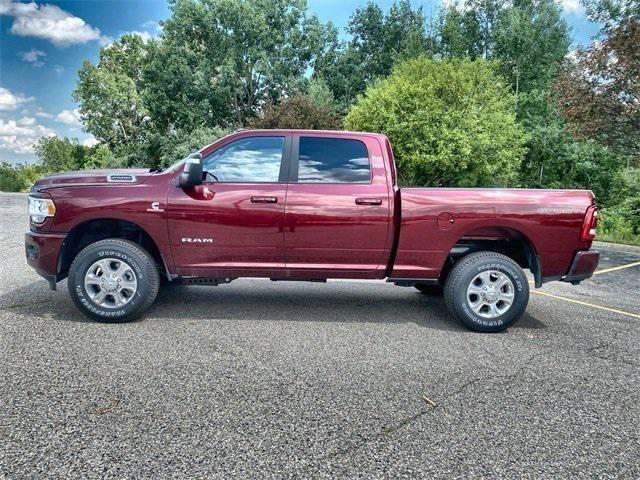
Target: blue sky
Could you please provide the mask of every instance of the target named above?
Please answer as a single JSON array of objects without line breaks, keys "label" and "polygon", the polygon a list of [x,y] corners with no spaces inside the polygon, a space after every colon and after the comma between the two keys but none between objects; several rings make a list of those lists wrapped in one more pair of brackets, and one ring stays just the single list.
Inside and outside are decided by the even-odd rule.
[{"label": "blue sky", "polygon": [[[104,0],[25,2],[10,0],[0,0],[0,160],[12,162],[29,162],[34,160],[33,143],[43,135],[58,135],[78,138],[82,143],[89,144],[96,140],[82,130],[71,94],[76,82],[78,69],[85,59],[95,63],[100,47],[127,32],[136,32],[151,36],[159,34],[158,22],[168,17],[169,12],[166,1],[146,0]],[[331,21],[339,27],[344,27],[355,8],[366,3],[366,0],[308,0],[309,10],[325,21]],[[560,0],[566,19],[572,28],[574,44],[587,44],[598,31],[598,26],[587,21],[578,0]],[[422,5],[428,14],[437,12],[441,0],[411,0],[414,6]],[[375,2],[386,9],[394,0],[380,0]]]}]

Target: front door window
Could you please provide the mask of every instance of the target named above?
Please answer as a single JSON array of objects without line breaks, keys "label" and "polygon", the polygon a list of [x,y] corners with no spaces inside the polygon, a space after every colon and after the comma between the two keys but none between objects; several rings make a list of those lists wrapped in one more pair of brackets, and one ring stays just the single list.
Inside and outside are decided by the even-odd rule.
[{"label": "front door window", "polygon": [[203,160],[203,170],[212,175],[215,181],[227,183],[250,183],[254,182],[265,183],[277,183],[279,179],[284,143],[284,137],[275,137],[262,136],[239,139],[222,147]]}]

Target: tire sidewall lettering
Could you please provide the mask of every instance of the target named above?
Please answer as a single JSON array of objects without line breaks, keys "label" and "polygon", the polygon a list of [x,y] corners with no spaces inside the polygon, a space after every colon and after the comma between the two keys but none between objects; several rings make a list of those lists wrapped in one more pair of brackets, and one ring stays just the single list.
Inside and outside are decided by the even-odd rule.
[{"label": "tire sidewall lettering", "polygon": [[[119,250],[111,249],[100,249],[94,256],[84,260],[78,274],[75,279],[75,286],[74,290],[78,300],[84,309],[93,314],[105,318],[118,318],[137,308],[138,300],[142,298],[146,288],[146,286],[142,281],[145,277],[144,273],[138,262],[130,255]],[[133,269],[138,281],[138,288],[134,297],[127,303],[126,308],[114,309],[104,309],[97,306],[93,301],[89,299],[85,289],[83,280],[90,265],[97,259],[102,258],[116,258],[125,262]]]},{"label": "tire sidewall lettering", "polygon": [[[528,287],[527,279],[522,272],[508,262],[488,258],[486,259],[479,259],[475,262],[470,262],[467,268],[460,271],[453,280],[457,290],[454,294],[452,306],[456,312],[468,325],[472,325],[483,331],[489,332],[502,330],[512,323],[518,317],[526,303]],[[472,279],[478,274],[488,270],[494,270],[502,272],[513,282],[515,295],[512,307],[500,317],[494,318],[484,318],[472,311],[467,299],[467,288]]]},{"label": "tire sidewall lettering", "polygon": [[504,273],[514,282],[516,289],[521,293],[524,289],[523,283],[518,273],[511,268],[509,266],[497,263],[488,263],[476,267],[476,272],[481,273],[487,270],[496,270],[500,271]]}]

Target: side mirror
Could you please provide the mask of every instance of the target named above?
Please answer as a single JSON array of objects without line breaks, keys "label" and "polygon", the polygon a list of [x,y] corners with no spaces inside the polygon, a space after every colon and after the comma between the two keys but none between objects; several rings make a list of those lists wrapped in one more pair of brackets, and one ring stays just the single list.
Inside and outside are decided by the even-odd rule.
[{"label": "side mirror", "polygon": [[203,177],[202,154],[198,153],[190,156],[186,159],[184,168],[179,178],[179,186],[183,188],[191,187],[203,184]]}]

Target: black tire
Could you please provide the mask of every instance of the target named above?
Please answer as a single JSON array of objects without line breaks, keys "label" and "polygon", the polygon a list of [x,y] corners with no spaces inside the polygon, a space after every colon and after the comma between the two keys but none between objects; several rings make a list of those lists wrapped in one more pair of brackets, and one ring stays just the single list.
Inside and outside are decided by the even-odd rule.
[{"label": "black tire", "polygon": [[[131,241],[120,239],[107,239],[93,243],[82,250],[74,259],[69,270],[68,281],[68,287],[71,298],[79,309],[88,317],[101,322],[112,323],[118,323],[132,321],[143,313],[154,301],[158,293],[160,282],[158,270],[152,256],[141,246]],[[100,305],[93,300],[85,285],[85,277],[89,269],[93,267],[97,262],[106,259],[115,259],[114,265],[118,266],[120,261],[124,262],[129,268],[127,274],[136,281],[135,291],[128,296],[124,305],[110,307]],[[89,285],[89,289],[96,288],[100,291],[100,287]]]},{"label": "black tire", "polygon": [[[525,311],[529,298],[529,285],[526,275],[520,266],[510,258],[498,253],[485,251],[468,255],[457,262],[448,276],[444,291],[444,298],[448,309],[470,329],[481,332],[499,332],[504,330],[515,323]],[[480,313],[473,310],[471,300],[475,298],[475,306],[486,302],[474,293],[467,293],[472,281],[477,281],[482,285],[483,280],[476,279],[482,272],[496,278],[505,276],[511,281],[511,285],[504,285],[506,295],[512,290],[513,296],[512,302],[505,312],[492,318],[485,318],[492,305],[484,305]],[[502,300],[487,302],[493,303],[497,306],[502,302],[502,309],[506,305]],[[486,272],[499,272],[495,274]]]},{"label": "black tire", "polygon": [[426,295],[439,296],[443,295],[443,287],[439,284],[434,284],[416,283],[414,286],[417,290]]}]

